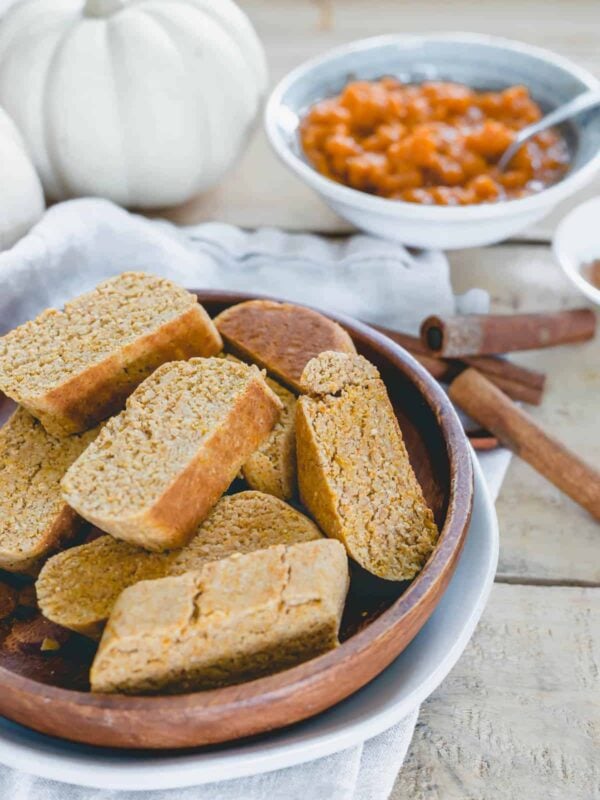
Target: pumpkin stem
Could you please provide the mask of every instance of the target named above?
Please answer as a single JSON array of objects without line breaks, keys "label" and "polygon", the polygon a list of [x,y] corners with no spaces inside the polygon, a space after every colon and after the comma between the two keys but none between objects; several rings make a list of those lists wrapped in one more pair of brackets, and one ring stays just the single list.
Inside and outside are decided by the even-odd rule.
[{"label": "pumpkin stem", "polygon": [[84,16],[91,17],[106,17],[111,15],[125,7],[125,0],[86,0],[83,10]]}]

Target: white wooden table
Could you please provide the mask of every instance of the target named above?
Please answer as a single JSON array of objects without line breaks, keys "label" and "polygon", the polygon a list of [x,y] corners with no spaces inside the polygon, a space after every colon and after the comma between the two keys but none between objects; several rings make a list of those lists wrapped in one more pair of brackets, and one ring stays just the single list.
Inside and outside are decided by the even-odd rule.
[{"label": "white wooden table", "polygon": [[[473,641],[456,668],[424,706],[409,755],[392,794],[393,800],[592,800],[600,797],[600,526],[524,464],[514,458],[497,504],[501,530],[500,567],[491,600]],[[518,38],[562,52],[600,76],[600,7],[597,0],[471,0],[403,2],[396,0],[242,0],[266,45],[273,82],[306,58],[348,40],[388,32],[415,32],[429,30],[470,30]],[[218,190],[170,214],[179,223],[218,219],[249,227],[269,225],[334,234],[344,233],[349,229],[276,161],[259,131],[240,163]],[[546,241],[564,208],[516,242],[451,254],[452,278],[456,292],[478,285],[490,291],[494,311],[554,309],[582,304],[582,299],[566,282],[553,259]],[[531,412],[592,463],[600,467],[600,340],[585,345],[529,354],[520,360],[548,372],[548,390],[542,407]],[[600,191],[600,180],[576,200]]]}]

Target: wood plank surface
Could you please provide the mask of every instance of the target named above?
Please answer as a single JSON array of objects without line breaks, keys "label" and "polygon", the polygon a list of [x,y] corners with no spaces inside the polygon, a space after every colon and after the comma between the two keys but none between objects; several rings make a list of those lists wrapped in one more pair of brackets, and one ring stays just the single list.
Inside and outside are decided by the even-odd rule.
[{"label": "wood plank surface", "polygon": [[[412,748],[392,796],[393,800],[594,800],[600,796],[600,737],[598,616],[600,589],[531,585],[564,583],[600,585],[597,523],[526,465],[514,458],[497,504],[501,532],[500,581],[530,585],[498,584],[472,644],[447,680],[423,707]],[[597,0],[558,1],[477,0],[377,0],[367,5],[361,0],[241,0],[267,47],[272,84],[301,61],[338,44],[378,33],[456,30],[476,31],[515,38],[556,50],[600,76],[600,51],[597,45]],[[172,215],[183,223],[215,218],[250,227],[265,225],[338,234],[350,230],[316,196],[278,163],[259,129],[244,157],[218,190]],[[490,291],[493,311],[560,309],[585,303],[562,275],[547,246],[507,245],[450,254],[453,284],[458,292],[478,286]],[[520,355],[518,361],[549,372],[548,389],[543,405],[532,413],[593,464],[600,467],[600,426],[597,413],[600,384],[600,345],[597,341],[583,345]],[[519,238],[546,241],[566,209],[600,191],[599,179]]]},{"label": "wood plank surface", "polygon": [[[483,620],[467,652],[437,692],[424,704],[409,756],[399,776],[391,800],[595,800],[600,797],[599,627],[600,588],[538,586],[530,584],[585,583],[600,585],[597,523],[526,465],[514,458],[497,504],[501,533],[499,581],[531,585],[497,584]],[[273,83],[303,60],[344,42],[384,32],[474,31],[516,38],[558,51],[600,76],[600,50],[597,45],[598,1],[478,0],[380,0],[367,4],[360,0],[240,0],[266,45]],[[338,234],[350,230],[309,190],[281,166],[271,152],[261,129],[233,172],[216,191],[172,215],[182,223],[215,218],[250,227],[265,225]],[[451,254],[452,281],[458,292],[478,286],[490,291],[493,311],[541,310],[576,306],[584,302],[562,275],[547,246],[503,245]],[[532,414],[592,463],[600,467],[600,426],[597,409],[600,390],[600,345],[598,340],[584,345],[519,355],[517,361],[549,372],[548,389],[543,405]],[[549,240],[557,220],[574,204],[600,191],[599,179],[519,238]]]},{"label": "wood plank surface", "polygon": [[[550,49],[570,58],[600,77],[600,50],[597,43],[599,13],[597,0],[547,0],[488,0],[484,3],[476,0],[376,0],[367,4],[362,0],[239,0],[254,24],[266,48],[272,86],[291,69],[307,59],[320,54],[333,47],[356,39],[388,33],[415,33],[442,31],[469,31],[513,38]],[[278,162],[271,151],[260,124],[251,144],[236,167],[216,190],[166,214],[174,221],[185,225],[211,218],[247,227],[270,226],[341,234],[350,230],[315,194]],[[555,213],[525,233],[525,238],[547,237],[567,208],[600,191],[599,177],[592,185],[561,205]]]},{"label": "wood plank surface", "polygon": [[390,800],[578,800],[595,800],[600,797],[600,676],[600,589],[496,585],[482,620],[464,656],[437,692],[423,706],[410,750]]},{"label": "wood plank surface", "polygon": [[[499,579],[540,582],[588,582],[600,584],[600,530],[597,522],[526,464],[515,458],[511,464],[497,503],[501,535]],[[492,310],[499,313],[551,310],[586,305],[586,301],[565,278],[547,246],[521,245],[503,245],[490,248],[460,251],[450,254],[453,287],[459,293],[476,286],[484,287],[491,295]],[[598,399],[600,395],[600,335],[590,342],[519,354],[513,360],[548,373],[547,386],[541,407],[527,408],[538,421],[594,466],[600,467],[600,423],[598,415]]]},{"label": "wood plank surface", "polygon": [[[501,533],[501,549],[498,579],[482,621],[468,649],[445,682],[423,706],[413,743],[392,795],[393,800],[596,800],[600,797],[600,588],[599,527],[592,519],[523,463],[514,458],[497,504]],[[257,28],[267,50],[272,85],[294,66],[341,43],[382,33],[457,30],[489,33],[537,44],[567,56],[600,77],[599,0],[371,0],[238,0]],[[268,147],[260,122],[250,145],[221,187],[167,215],[183,225],[213,219],[249,227],[266,226],[339,234],[350,230],[308,189],[279,163]],[[585,302],[563,277],[547,246],[513,244],[451,253],[452,283],[458,293],[477,286],[490,291],[493,311],[533,311],[577,306]],[[598,339],[587,344],[519,355],[517,361],[548,372],[548,389],[542,406],[531,413],[595,466],[600,466],[600,423],[597,416],[600,391],[600,343]],[[520,238],[546,241],[565,209],[600,191],[600,178]],[[0,9],[11,1],[0,0]]]}]

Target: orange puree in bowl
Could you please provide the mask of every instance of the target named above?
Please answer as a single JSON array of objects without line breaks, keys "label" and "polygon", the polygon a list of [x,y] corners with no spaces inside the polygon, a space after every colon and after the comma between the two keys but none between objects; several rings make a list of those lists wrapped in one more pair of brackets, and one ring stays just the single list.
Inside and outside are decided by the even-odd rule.
[{"label": "orange puree in bowl", "polygon": [[538,135],[521,147],[504,173],[499,171],[495,164],[515,136],[515,132],[540,118],[541,111],[524,86],[514,86],[499,92],[478,92],[460,84],[447,82],[429,82],[418,85],[405,85],[392,77],[374,81],[357,81],[348,84],[338,96],[318,102],[310,108],[301,125],[301,140],[305,155],[318,172],[349,187],[387,198],[423,204],[460,205],[493,202],[523,197],[539,191],[563,177],[568,165],[568,150],[563,137],[554,129]]}]

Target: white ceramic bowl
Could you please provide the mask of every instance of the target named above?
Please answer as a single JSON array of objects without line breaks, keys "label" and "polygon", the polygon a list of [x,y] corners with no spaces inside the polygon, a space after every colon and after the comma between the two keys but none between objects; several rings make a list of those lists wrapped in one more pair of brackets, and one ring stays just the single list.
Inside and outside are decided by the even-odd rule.
[{"label": "white ceramic bowl", "polygon": [[583,277],[581,270],[581,266],[600,259],[600,196],[591,199],[573,209],[566,216],[557,227],[553,240],[553,246],[554,254],[566,275],[577,288],[592,301],[600,306],[600,290]]},{"label": "white ceramic bowl", "polygon": [[436,79],[457,81],[478,89],[498,90],[514,84],[525,84],[544,111],[550,110],[588,89],[600,86],[595,77],[566,59],[542,49],[504,39],[474,34],[454,33],[438,35],[393,35],[368,39],[340,47],[293,70],[275,88],[267,104],[265,115],[266,132],[273,148],[282,161],[321,196],[336,213],[363,230],[413,246],[450,249],[483,245],[505,239],[544,217],[560,201],[588,182],[600,166],[600,112],[589,112],[564,128],[572,155],[571,167],[563,180],[535,195],[513,201],[458,207],[428,206],[381,198],[343,186],[322,176],[308,164],[301,150],[298,133],[300,119],[315,101],[337,94],[352,79],[372,79],[391,74],[408,83]]}]

